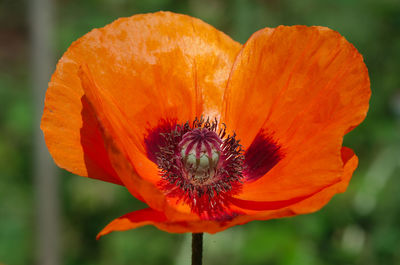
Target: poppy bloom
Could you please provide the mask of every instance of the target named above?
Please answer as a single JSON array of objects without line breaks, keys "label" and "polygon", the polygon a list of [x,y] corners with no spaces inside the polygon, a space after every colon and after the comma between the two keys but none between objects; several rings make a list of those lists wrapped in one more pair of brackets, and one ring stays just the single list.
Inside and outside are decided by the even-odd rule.
[{"label": "poppy bloom", "polygon": [[325,27],[287,26],[260,29],[243,46],[211,26],[193,17],[165,12],[120,18],[102,29],[95,29],[73,43],[59,61],[47,91],[41,126],[49,150],[57,165],[76,174],[125,186],[133,196],[147,204],[148,208],[132,212],[114,220],[101,231],[99,236],[115,231],[120,231],[150,224],[169,232],[216,233],[232,226],[255,220],[265,220],[313,212],[325,205],[333,195],[344,191],[359,160],[351,149],[342,146],[343,136],[365,119],[370,93],[368,73],[362,57],[352,45],[336,32]]}]

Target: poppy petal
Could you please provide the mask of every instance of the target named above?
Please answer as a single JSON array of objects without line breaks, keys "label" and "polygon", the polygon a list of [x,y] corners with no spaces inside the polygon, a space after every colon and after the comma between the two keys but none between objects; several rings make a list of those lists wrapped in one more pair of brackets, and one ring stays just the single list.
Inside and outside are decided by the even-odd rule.
[{"label": "poppy petal", "polygon": [[[73,47],[75,54],[81,58],[80,62],[89,66],[94,77],[99,86],[110,93],[119,107],[133,126],[131,130],[139,137],[144,138],[148,131],[158,126],[161,120],[173,120],[179,123],[183,123],[201,115],[212,115],[219,112],[222,105],[223,93],[235,57],[242,46],[219,31],[199,20],[188,16],[175,14],[167,12],[159,12],[154,14],[140,15],[118,20],[103,28],[94,30],[77,41]],[[140,147],[141,151],[145,153],[145,147],[143,142]]]},{"label": "poppy petal", "polygon": [[114,231],[124,231],[146,225],[153,224],[161,222],[165,222],[167,220],[164,214],[161,212],[156,211],[150,208],[135,211],[124,215],[116,219],[111,222],[104,228],[98,234],[96,238],[98,239],[101,237]]},{"label": "poppy petal", "polygon": [[254,220],[268,220],[273,218],[293,216],[293,215],[304,214],[314,212],[318,210],[328,203],[335,194],[344,192],[347,187],[352,175],[358,164],[358,158],[350,148],[343,147],[341,151],[341,156],[343,160],[344,168],[343,175],[340,181],[312,195],[312,196],[292,205],[275,211],[262,211],[258,212],[252,211],[247,211],[245,215],[239,216],[236,222],[243,222],[245,223]]},{"label": "poppy petal", "polygon": [[[278,201],[253,201],[243,200],[236,198],[230,198],[230,202],[239,207],[243,209],[257,211],[274,210],[294,205],[298,208],[298,206],[310,205],[311,202],[318,204],[320,208],[329,201],[334,194],[344,192],[351,178],[352,174],[356,168],[358,163],[357,157],[351,149],[344,146],[341,151],[341,155],[344,165],[344,172],[343,176],[341,180],[328,186],[323,188],[315,193],[290,199]],[[311,213],[311,210],[307,211]]]},{"label": "poppy petal", "polygon": [[156,187],[159,180],[158,170],[157,166],[146,157],[146,155],[139,151],[134,141],[138,141],[137,136],[133,134],[130,130],[133,126],[115,103],[113,96],[108,93],[108,91],[99,87],[93,77],[87,65],[83,65],[80,69],[78,73],[82,81],[82,86],[85,92],[85,96],[96,114],[100,126],[106,149],[112,165],[124,185],[135,197],[140,198],[150,206],[155,209],[163,211],[168,215],[170,219],[179,219],[183,215],[186,219],[190,217],[183,214],[181,215],[177,212],[175,207],[171,207],[167,202],[165,195]]},{"label": "poppy petal", "polygon": [[122,185],[121,181],[110,164],[99,129],[98,123],[86,100],[82,96],[80,81],[76,74],[77,63],[73,60],[73,56],[69,50],[58,63],[56,71],[53,75],[46,94],[45,105],[41,123],[41,128],[44,134],[46,144],[55,162],[58,166],[78,175],[97,179]]},{"label": "poppy petal", "polygon": [[344,172],[341,181],[318,193],[309,198],[302,201],[290,207],[291,210],[297,214],[301,214],[314,212],[318,210],[328,203],[331,198],[336,194],[345,192],[346,190],[352,175],[358,164],[358,159],[351,148],[343,147],[341,151],[342,158],[344,163]]},{"label": "poppy petal", "polygon": [[243,224],[255,220],[266,220],[286,217],[314,212],[326,205],[335,194],[344,192],[348,185],[352,175],[358,164],[358,158],[350,148],[344,147],[341,150],[341,157],[343,164],[343,174],[340,181],[326,187],[308,196],[295,198],[290,201],[268,202],[257,202],[253,205],[248,204],[252,202],[241,201],[241,206],[247,206],[243,208],[233,206],[231,210],[242,213],[234,217],[230,221],[218,226],[209,221],[206,232],[213,233],[218,232],[235,225]]},{"label": "poppy petal", "polygon": [[[89,65],[97,81],[101,87],[109,91],[132,124],[134,133],[143,138],[149,128],[156,127],[161,118],[174,119],[184,122],[202,114],[219,113],[222,103],[223,93],[232,64],[241,45],[207,24],[197,19],[167,12],[159,12],[152,14],[140,15],[120,19],[101,29],[95,29],[72,44],[60,60],[46,94],[46,105],[41,125],[50,152],[59,166],[79,175],[87,176],[121,184],[110,164],[95,117],[85,106],[84,94],[78,75],[78,70],[81,64]],[[140,144],[141,151],[145,152],[144,143]]]},{"label": "poppy petal", "polygon": [[314,193],[289,199],[284,200],[272,201],[255,201],[243,200],[238,198],[232,197],[228,199],[229,202],[242,209],[257,211],[274,210],[275,210],[287,207],[302,201],[314,195],[323,190],[325,189],[323,187],[321,190]]},{"label": "poppy petal", "polygon": [[[363,120],[367,112],[370,93],[368,72],[361,56],[354,47],[335,31],[322,27],[295,26],[291,27],[281,26],[275,29],[264,29],[255,33],[244,46],[235,62],[225,95],[224,119],[231,129],[235,131],[245,148],[249,148],[259,135],[264,135],[263,139],[276,145],[280,153],[279,158],[272,166],[260,167],[266,154],[255,156],[249,165],[257,165],[257,176],[250,182],[245,183],[240,199],[259,201],[268,201],[285,200],[314,193],[322,188],[342,180],[343,170],[343,162],[341,158],[342,137]],[[271,158],[277,159],[273,154]],[[262,144],[267,147],[272,145]]]}]

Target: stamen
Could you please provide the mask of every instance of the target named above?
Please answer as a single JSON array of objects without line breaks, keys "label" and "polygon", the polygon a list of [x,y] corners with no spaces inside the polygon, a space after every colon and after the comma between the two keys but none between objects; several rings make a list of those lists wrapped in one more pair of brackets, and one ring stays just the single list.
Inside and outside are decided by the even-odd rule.
[{"label": "stamen", "polygon": [[228,197],[237,194],[241,189],[243,174],[242,175],[244,158],[242,148],[234,133],[232,136],[226,134],[226,125],[218,126],[217,118],[213,120],[201,118],[196,118],[190,126],[188,121],[182,125],[177,125],[168,132],[164,132],[161,134],[164,140],[160,141],[163,145],[158,147],[159,152],[156,153],[156,162],[159,168],[162,179],[159,184],[160,188],[166,192],[167,196],[177,198],[179,202],[185,203],[190,205],[193,212],[197,213],[201,218],[217,220],[223,216],[229,216],[229,202]]}]

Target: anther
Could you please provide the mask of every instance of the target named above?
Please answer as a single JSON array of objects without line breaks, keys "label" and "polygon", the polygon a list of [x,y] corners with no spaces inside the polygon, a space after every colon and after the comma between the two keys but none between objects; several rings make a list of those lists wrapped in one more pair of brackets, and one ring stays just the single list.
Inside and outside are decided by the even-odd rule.
[{"label": "anther", "polygon": [[225,124],[218,125],[217,119],[202,118],[195,118],[193,122],[187,122],[176,126],[165,132],[160,135],[163,139],[158,147],[159,152],[156,155],[156,159],[160,172],[162,178],[159,183],[160,187],[169,196],[177,198],[180,202],[189,204],[193,212],[196,212],[201,218],[210,219],[217,219],[224,215],[227,208],[229,208],[229,202],[226,197],[232,196],[240,191],[242,185],[243,151],[239,142],[235,137],[235,134],[231,135],[227,134]]}]

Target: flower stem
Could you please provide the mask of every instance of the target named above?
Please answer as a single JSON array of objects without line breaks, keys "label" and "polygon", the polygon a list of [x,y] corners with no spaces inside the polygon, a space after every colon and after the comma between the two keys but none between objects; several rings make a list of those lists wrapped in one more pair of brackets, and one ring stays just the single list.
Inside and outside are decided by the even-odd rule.
[{"label": "flower stem", "polygon": [[192,265],[202,265],[202,260],[203,242],[203,233],[193,233],[192,236]]}]

